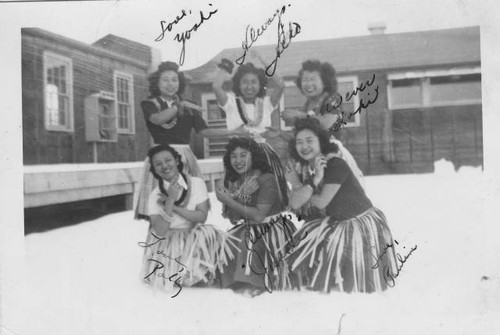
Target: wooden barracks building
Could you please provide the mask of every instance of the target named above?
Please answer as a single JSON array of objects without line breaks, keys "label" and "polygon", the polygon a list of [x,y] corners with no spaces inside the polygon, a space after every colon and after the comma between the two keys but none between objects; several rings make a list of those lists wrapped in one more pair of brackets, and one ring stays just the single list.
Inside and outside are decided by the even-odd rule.
[{"label": "wooden barracks building", "polygon": [[[313,59],[330,62],[337,71],[339,92],[344,96],[344,108],[347,112],[356,110],[361,102],[365,105],[379,92],[376,101],[348,120],[347,125],[335,134],[352,153],[365,174],[414,173],[433,172],[433,162],[443,158],[453,162],[457,168],[463,165],[479,166],[483,164],[480,41],[479,27],[392,34],[383,34],[384,27],[374,29],[373,35],[291,43],[278,60],[277,70],[287,83],[280,109],[297,109],[302,107],[305,100],[294,82],[304,60]],[[215,96],[211,88],[217,64],[223,57],[234,60],[242,55],[242,48],[224,49],[208,63],[187,73],[192,77],[191,87],[194,100],[199,101],[208,112],[204,115],[213,126],[224,127],[224,114],[216,107]],[[207,141],[204,150],[205,156],[222,155],[225,139]],[[275,57],[275,45],[251,47],[270,63]],[[375,76],[374,83],[345,103],[345,95],[360,86],[372,81]]]}]

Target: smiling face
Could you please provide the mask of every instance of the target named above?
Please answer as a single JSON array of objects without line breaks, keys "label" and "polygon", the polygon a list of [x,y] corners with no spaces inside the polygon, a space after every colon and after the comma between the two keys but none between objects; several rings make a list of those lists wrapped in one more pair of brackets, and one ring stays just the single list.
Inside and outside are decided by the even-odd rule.
[{"label": "smiling face", "polygon": [[251,172],[252,168],[252,156],[251,152],[247,150],[240,147],[238,147],[230,154],[230,159],[231,165],[236,172],[240,175]]},{"label": "smiling face", "polygon": [[174,71],[169,71],[162,72],[159,78],[158,83],[158,87],[161,93],[162,97],[168,98],[172,98],[176,95],[179,88],[179,79],[178,74]]},{"label": "smiling face", "polygon": [[260,83],[257,74],[253,73],[247,73],[241,78],[239,87],[243,98],[246,102],[253,102],[257,96],[260,90]]},{"label": "smiling face", "polygon": [[302,75],[301,84],[302,89],[302,93],[308,98],[313,98],[317,97],[323,93],[325,88],[319,72],[317,71],[304,71]]},{"label": "smiling face", "polygon": [[179,161],[173,156],[171,152],[165,150],[157,153],[153,156],[152,160],[152,164],[156,173],[162,178],[167,181],[171,181],[176,179],[179,173],[178,167]]},{"label": "smiling face", "polygon": [[312,131],[308,129],[305,129],[298,132],[295,139],[296,149],[299,156],[306,161],[310,161],[314,160],[317,156],[321,155],[321,148],[318,136]]}]

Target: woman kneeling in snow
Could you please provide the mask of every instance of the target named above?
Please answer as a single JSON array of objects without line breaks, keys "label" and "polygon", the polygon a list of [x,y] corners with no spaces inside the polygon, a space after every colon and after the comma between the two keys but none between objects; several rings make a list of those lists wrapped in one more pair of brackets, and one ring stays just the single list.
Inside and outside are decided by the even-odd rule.
[{"label": "woman kneeling in snow", "polygon": [[228,263],[225,251],[233,244],[232,237],[210,225],[205,225],[209,206],[208,194],[204,181],[200,178],[187,175],[183,173],[183,165],[180,154],[169,145],[159,145],[152,148],[148,153],[152,174],[158,181],[159,186],[154,189],[150,196],[148,206],[148,213],[150,220],[150,225],[146,242],[140,245],[145,248],[143,267],[143,274],[145,282],[154,286],[168,289],[174,286],[180,290],[183,286],[189,286],[211,282],[217,269]]},{"label": "woman kneeling in snow", "polygon": [[237,292],[250,296],[258,295],[266,290],[270,292],[274,289],[280,289],[291,287],[290,274],[284,258],[287,254],[287,247],[296,229],[293,223],[288,216],[278,214],[286,207],[281,198],[276,179],[271,168],[267,162],[265,154],[256,142],[249,138],[232,138],[229,142],[223,159],[226,173],[224,185],[219,185],[216,190],[217,199],[224,204],[224,215],[235,225],[228,233],[240,239],[238,256],[224,267],[221,275],[222,287],[231,288]]},{"label": "woman kneeling in snow", "polygon": [[345,292],[371,292],[385,290],[388,285],[384,276],[397,272],[394,249],[386,247],[394,243],[383,213],[373,206],[354,174],[343,159],[339,157],[337,144],[330,142],[327,131],[323,129],[319,121],[313,118],[297,120],[295,127],[295,138],[290,144],[291,155],[301,164],[301,170],[298,174],[291,165],[286,169],[288,181],[294,186],[290,199],[290,205],[293,210],[300,211],[306,222],[296,234],[304,237],[289,259],[292,269],[306,277],[306,286],[315,290],[329,292],[332,288]]}]

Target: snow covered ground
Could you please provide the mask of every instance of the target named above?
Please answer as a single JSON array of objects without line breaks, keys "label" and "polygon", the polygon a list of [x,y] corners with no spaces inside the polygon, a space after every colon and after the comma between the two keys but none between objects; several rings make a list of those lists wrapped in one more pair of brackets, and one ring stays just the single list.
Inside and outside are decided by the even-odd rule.
[{"label": "snow covered ground", "polygon": [[[492,238],[483,225],[483,175],[480,170],[469,168],[456,173],[440,169],[435,174],[379,176],[366,178],[368,193],[375,205],[386,213],[394,237],[400,242],[397,251],[403,255],[417,244],[417,248],[407,260],[393,288],[381,294],[357,294],[301,292],[274,292],[249,299],[227,290],[196,288],[184,288],[174,300],[168,294],[151,290],[140,282],[139,273],[143,249],[136,244],[146,238],[147,222],[132,220],[132,212],[117,213],[78,225],[38,234],[31,234],[26,237],[26,327],[18,333],[23,335],[44,334],[121,334],[345,334],[500,334],[494,323],[500,310],[500,255],[488,253]],[[220,216],[220,206],[212,194],[212,210],[208,222],[224,227],[229,226]]]}]

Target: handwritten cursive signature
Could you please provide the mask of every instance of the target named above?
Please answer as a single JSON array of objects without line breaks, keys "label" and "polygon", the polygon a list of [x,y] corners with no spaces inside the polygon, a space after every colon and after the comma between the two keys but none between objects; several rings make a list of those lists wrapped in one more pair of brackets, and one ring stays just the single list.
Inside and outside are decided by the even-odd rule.
[{"label": "handwritten cursive signature", "polygon": [[[167,21],[162,20],[160,23],[162,32],[161,33],[155,40],[157,42],[162,41],[165,36],[166,31],[171,32],[173,28],[173,26],[177,24],[187,15],[186,10],[183,9],[181,12],[181,15],[176,16],[174,20],[167,24]],[[189,14],[191,14],[191,10],[189,10]]]},{"label": "handwritten cursive signature", "polygon": [[[292,214],[284,215],[281,214],[270,222],[266,228],[262,227],[259,234],[258,232],[254,238],[247,230],[245,237],[246,246],[249,253],[249,259],[248,263],[250,267],[250,271],[257,276],[262,276],[263,285],[268,292],[272,294],[274,287],[272,276],[278,268],[282,265],[282,261],[291,253],[292,253],[304,238],[307,237],[307,231],[299,237],[294,236],[294,232],[290,226],[290,225],[285,224],[285,220],[292,220]],[[254,243],[263,237],[264,233],[270,231],[271,223],[275,224],[280,221],[283,222],[283,227],[286,243],[286,251],[279,250],[275,259],[266,265],[266,263],[260,254],[249,245],[248,241],[252,241]],[[300,216],[297,216],[298,220],[301,221]],[[243,263],[242,268],[247,267]],[[255,256],[256,264],[253,261]]]},{"label": "handwritten cursive signature", "polygon": [[[345,101],[349,101],[355,96],[369,88],[374,84],[376,76],[373,74],[371,79],[363,82],[353,90],[345,94],[345,100]],[[375,93],[375,97],[365,101],[360,96],[359,100],[359,104],[358,108],[354,111],[348,113],[347,117],[349,120],[355,115],[361,112],[362,109],[367,109],[368,106],[374,103],[378,98],[379,91],[378,93],[379,86],[377,85],[374,89]],[[333,130],[336,131],[342,127],[342,126],[347,125],[345,112],[341,111],[338,118],[330,128],[329,131]],[[344,97],[340,96],[339,95],[339,99],[333,100],[331,104],[327,105],[327,112],[329,112],[339,108],[343,104]],[[367,96],[370,96],[370,92],[367,92]]]},{"label": "handwritten cursive signature", "polygon": [[282,22],[282,16],[286,11],[287,7],[292,6],[289,4],[283,6],[275,11],[273,15],[260,27],[256,29],[248,25],[245,32],[245,39],[242,43],[243,55],[234,61],[241,66],[244,62],[248,51],[251,47],[272,23],[278,15],[278,40],[276,48],[276,54],[275,58],[266,68],[266,75],[273,76],[276,70],[278,60],[286,48],[290,45],[291,41],[301,30],[301,26],[295,22],[288,22],[288,31],[286,31],[285,26]]},{"label": "handwritten cursive signature", "polygon": [[[388,286],[393,287],[395,286],[395,280],[399,275],[404,265],[407,260],[416,249],[417,251],[417,245],[413,246],[406,255],[401,255],[400,253],[396,253],[396,259],[400,263],[396,265],[396,271],[394,274],[389,265],[384,266],[383,273],[384,278]],[[383,250],[377,257],[373,256],[376,262],[372,265],[372,269],[379,268],[380,264],[379,263],[383,256],[390,250],[395,253],[395,245],[399,245],[399,241],[395,240],[394,239],[394,243],[388,244],[387,243]],[[403,247],[404,249],[407,247]]]},{"label": "handwritten cursive signature", "polygon": [[294,22],[289,22],[288,37],[286,33],[284,25],[281,21],[281,15],[285,12],[286,6],[283,6],[278,19],[278,43],[276,47],[276,54],[275,58],[266,69],[265,73],[269,76],[273,76],[275,72],[278,60],[285,49],[289,47],[291,41],[296,35],[300,33],[302,27],[298,23]]},{"label": "handwritten cursive signature", "polygon": [[[164,253],[163,251],[157,249],[156,254],[161,255],[165,258],[174,261],[182,267],[179,271],[167,277],[161,272],[157,273],[156,272],[164,268],[164,263],[160,261],[156,260],[152,258],[148,259],[148,262],[153,262],[154,266],[153,270],[147,275],[144,278],[145,280],[151,276],[155,275],[159,277],[167,279],[171,282],[174,282],[174,286],[178,288],[178,291],[170,298],[174,298],[178,296],[182,289],[180,282],[182,275],[180,275],[187,267],[178,260],[178,257],[173,257]],[[138,242],[138,245],[144,248],[149,248],[166,239],[163,237],[161,238],[151,232],[151,235],[157,240],[149,244],[145,242]]]},{"label": "handwritten cursive signature", "polygon": [[[261,25],[261,27],[256,29],[249,25],[247,25],[245,35],[245,41],[242,42],[243,55],[235,61],[238,65],[242,65],[244,63],[248,50],[250,49],[254,42],[256,42],[259,36],[260,36],[265,32],[269,25],[271,25],[277,15],[284,10],[278,9],[274,12],[273,16],[268,19],[265,23]],[[248,41],[250,37],[250,42]]]},{"label": "handwritten cursive signature", "polygon": [[[198,29],[204,22],[209,20],[218,10],[217,9],[210,11],[207,16],[201,9],[199,12],[200,17],[198,22],[194,24],[191,28],[180,33],[176,33],[175,37],[172,40],[182,43],[182,47],[179,59],[179,65],[183,66],[185,58],[186,43],[191,37],[191,33],[198,30]],[[180,15],[176,16],[174,20],[167,24],[167,21],[160,21],[162,33],[154,40],[158,42],[164,39],[166,31],[171,32],[175,24],[177,24],[188,15],[191,15],[192,11],[190,10],[187,12],[186,10],[182,10]],[[208,5],[212,7],[214,5],[210,4]]]}]

